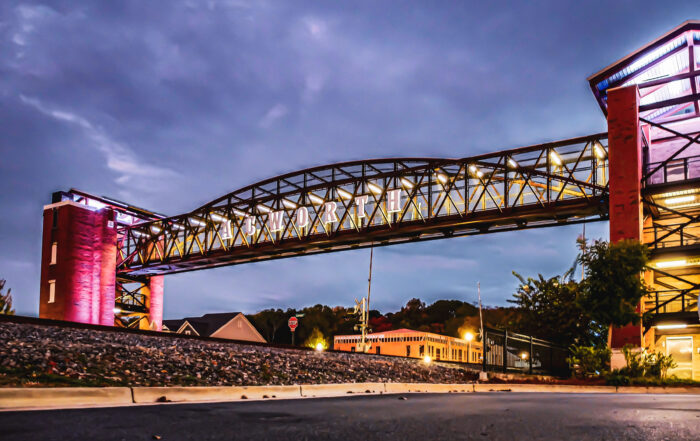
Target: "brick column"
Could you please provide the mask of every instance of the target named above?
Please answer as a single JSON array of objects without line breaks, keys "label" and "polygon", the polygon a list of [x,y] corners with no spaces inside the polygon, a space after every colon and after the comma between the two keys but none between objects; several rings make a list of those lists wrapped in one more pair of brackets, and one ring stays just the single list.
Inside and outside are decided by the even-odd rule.
[{"label": "brick column", "polygon": [[[610,242],[614,243],[624,239],[642,240],[643,226],[643,218],[641,194],[642,162],[642,142],[639,121],[639,94],[637,85],[612,89],[608,93],[609,184],[610,194],[609,206],[610,212]],[[624,327],[610,329],[610,347],[619,348],[628,343],[641,347],[642,335],[642,325],[629,325]]]},{"label": "brick column", "polygon": [[[44,210],[44,225],[42,251],[39,317],[85,323],[113,325],[113,318],[116,266],[116,228],[113,211],[109,209],[96,210],[70,201],[66,201],[46,206]],[[55,242],[57,251],[56,262],[51,264],[52,247]],[[55,291],[53,302],[50,302],[51,284]]]},{"label": "brick column", "polygon": [[163,307],[164,280],[164,276],[152,276],[149,281],[149,288],[150,292],[149,299],[149,317],[148,317],[151,329],[161,331],[162,329]]}]

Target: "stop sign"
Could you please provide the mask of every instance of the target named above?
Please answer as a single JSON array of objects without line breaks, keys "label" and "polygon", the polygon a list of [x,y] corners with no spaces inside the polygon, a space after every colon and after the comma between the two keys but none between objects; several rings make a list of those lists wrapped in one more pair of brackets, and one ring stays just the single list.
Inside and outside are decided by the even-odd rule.
[{"label": "stop sign", "polygon": [[288,325],[291,331],[294,332],[298,325],[298,319],[295,317],[290,317],[288,321]]}]

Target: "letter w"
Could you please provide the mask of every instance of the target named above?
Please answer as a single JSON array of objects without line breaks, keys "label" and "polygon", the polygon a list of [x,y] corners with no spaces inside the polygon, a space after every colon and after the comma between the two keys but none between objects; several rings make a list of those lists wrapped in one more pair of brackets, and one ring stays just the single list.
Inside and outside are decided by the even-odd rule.
[{"label": "letter w", "polygon": [[269,223],[270,231],[274,232],[283,230],[283,221],[284,211],[276,211],[269,214]]}]

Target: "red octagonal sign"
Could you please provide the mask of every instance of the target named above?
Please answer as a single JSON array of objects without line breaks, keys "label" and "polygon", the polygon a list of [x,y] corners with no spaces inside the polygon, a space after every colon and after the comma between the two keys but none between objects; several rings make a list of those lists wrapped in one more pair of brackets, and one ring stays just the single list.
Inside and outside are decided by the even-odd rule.
[{"label": "red octagonal sign", "polygon": [[294,332],[298,325],[298,319],[295,317],[290,317],[288,321],[288,325],[291,331]]}]

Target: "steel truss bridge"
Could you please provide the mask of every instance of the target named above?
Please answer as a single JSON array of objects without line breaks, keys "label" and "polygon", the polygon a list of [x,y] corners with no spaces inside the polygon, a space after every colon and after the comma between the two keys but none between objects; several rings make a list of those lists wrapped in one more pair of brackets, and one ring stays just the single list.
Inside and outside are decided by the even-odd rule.
[{"label": "steel truss bridge", "polygon": [[275,177],[232,192],[189,213],[120,227],[118,249],[118,276],[129,279],[294,256],[503,231],[606,219],[608,190],[607,134],[600,134],[459,159],[401,158],[348,162],[312,168]]}]

